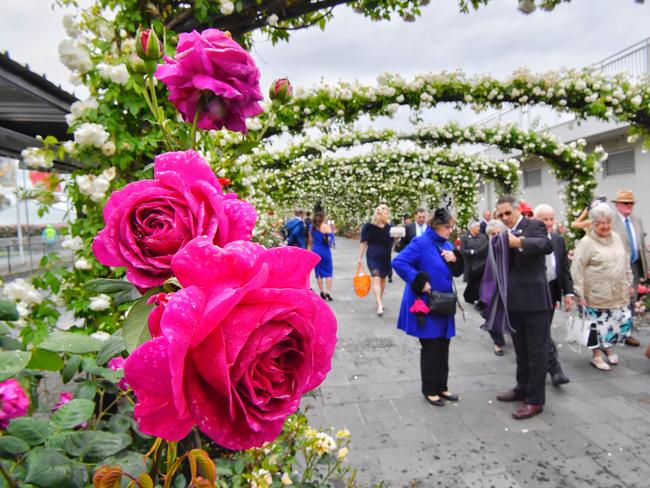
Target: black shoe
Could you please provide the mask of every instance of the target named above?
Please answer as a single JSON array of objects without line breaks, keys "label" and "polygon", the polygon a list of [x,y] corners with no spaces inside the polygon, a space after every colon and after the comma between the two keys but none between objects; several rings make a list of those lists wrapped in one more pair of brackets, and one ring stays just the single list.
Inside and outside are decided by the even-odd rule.
[{"label": "black shoe", "polygon": [[389,276],[388,278],[388,282],[391,283],[393,282],[392,276]]},{"label": "black shoe", "polygon": [[320,297],[324,300],[326,300],[326,294],[322,292],[320,293]]},{"label": "black shoe", "polygon": [[440,397],[446,400],[456,402],[460,400],[459,396],[455,394],[451,393],[449,394],[440,393]]},{"label": "black shoe", "polygon": [[325,293],[325,297],[327,301],[331,301],[330,302],[334,300],[328,292],[326,295]]},{"label": "black shoe", "polygon": [[561,371],[557,373],[552,375],[551,374],[551,379],[553,387],[558,387],[561,385],[566,384],[570,382],[569,378]]},{"label": "black shoe", "polygon": [[442,407],[444,406],[444,403],[441,398],[439,398],[436,400],[432,400],[430,396],[424,395],[425,400],[429,403],[435,406]]},{"label": "black shoe", "polygon": [[500,346],[496,346],[495,345],[494,350],[495,355],[499,356],[503,356],[504,354],[503,348],[499,347]]}]

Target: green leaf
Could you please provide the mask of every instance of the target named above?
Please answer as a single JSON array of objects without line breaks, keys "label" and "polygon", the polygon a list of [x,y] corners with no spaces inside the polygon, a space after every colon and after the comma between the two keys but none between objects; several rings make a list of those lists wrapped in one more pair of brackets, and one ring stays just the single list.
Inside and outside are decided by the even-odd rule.
[{"label": "green leaf", "polygon": [[30,361],[25,368],[51,371],[59,371],[64,367],[64,363],[59,354],[51,351],[40,349],[33,351]]},{"label": "green leaf", "polygon": [[96,376],[102,377],[107,379],[113,383],[117,383],[123,376],[123,371],[115,371],[111,369],[98,366],[93,359],[89,358],[83,358],[82,363],[82,369],[87,372]]},{"label": "green leaf", "polygon": [[7,429],[8,433],[12,435],[20,438],[32,446],[36,446],[43,443],[51,433],[51,427],[47,421],[38,419],[31,417],[19,417],[11,420]]},{"label": "green leaf", "polygon": [[74,376],[77,372],[81,363],[81,357],[77,355],[72,355],[63,369],[62,374],[62,380],[64,384],[69,382]]},{"label": "green leaf", "polygon": [[83,288],[90,291],[112,295],[114,303],[117,305],[136,300],[141,296],[136,287],[128,281],[116,279],[108,279],[103,278],[99,279],[93,279],[83,284]]},{"label": "green leaf", "polygon": [[71,429],[89,420],[93,415],[95,407],[95,403],[90,400],[77,398],[72,400],[58,409],[57,411],[53,413],[50,420],[50,424],[57,429]]},{"label": "green leaf", "polygon": [[65,442],[66,438],[75,433],[71,431],[64,431],[58,432],[53,434],[46,439],[45,445],[48,449],[52,449],[64,452],[65,450]]},{"label": "green leaf", "polygon": [[11,454],[21,454],[29,450],[30,446],[21,438],[9,435],[0,437],[0,449]]},{"label": "green leaf", "polygon": [[150,296],[159,291],[159,288],[151,290],[135,302],[126,317],[122,335],[125,342],[127,351],[130,353],[134,350],[141,344],[151,339],[147,321],[148,317],[155,306],[146,303]]},{"label": "green leaf", "polygon": [[22,342],[8,335],[0,335],[0,348],[7,350],[23,350],[24,346]]},{"label": "green leaf", "polygon": [[104,459],[102,464],[107,465],[119,465],[126,472],[134,474],[146,472],[149,468],[145,462],[144,455],[140,453],[131,451],[124,451]]},{"label": "green leaf", "polygon": [[80,469],[79,465],[73,462],[59,452],[41,447],[38,447],[30,452],[27,456],[27,474],[25,480],[27,482],[40,487],[55,488],[67,488],[80,486],[84,486],[88,477],[86,468]]},{"label": "green leaf", "polygon": [[29,352],[19,351],[2,351],[0,354],[0,381],[4,380],[15,375],[24,369],[30,359],[31,355]]},{"label": "green leaf", "polygon": [[40,348],[56,352],[64,352],[80,354],[99,351],[105,342],[81,333],[74,333],[62,331],[55,331],[40,344]]},{"label": "green leaf", "polygon": [[132,438],[128,435],[101,431],[78,431],[66,437],[64,444],[66,452],[71,456],[80,458],[85,460],[98,462],[111,455],[115,454],[129,446]]},{"label": "green leaf", "polygon": [[100,350],[97,356],[96,361],[97,365],[102,365],[108,362],[112,358],[116,356],[126,349],[126,345],[124,340],[121,336],[113,335],[106,341],[103,346]]},{"label": "green leaf", "polygon": [[76,388],[75,397],[84,399],[93,400],[97,393],[97,386],[94,382],[90,381],[85,381]]},{"label": "green leaf", "polygon": [[5,299],[0,299],[0,320],[5,321],[14,321],[19,319],[19,316],[16,305],[13,301],[3,300]]},{"label": "green leaf", "polygon": [[132,417],[120,414],[113,414],[108,422],[108,431],[115,433],[125,433],[129,431],[132,427],[135,427],[134,421]]}]

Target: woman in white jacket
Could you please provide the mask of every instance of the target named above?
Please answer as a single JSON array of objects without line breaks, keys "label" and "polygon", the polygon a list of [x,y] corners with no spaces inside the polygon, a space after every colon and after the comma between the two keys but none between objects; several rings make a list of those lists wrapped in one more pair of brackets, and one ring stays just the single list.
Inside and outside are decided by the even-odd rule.
[{"label": "woman in white jacket", "polygon": [[632,274],[630,264],[630,257],[617,233],[612,232],[613,210],[605,203],[596,206],[588,213],[593,226],[577,245],[573,258],[571,273],[574,283],[574,290],[585,310],[585,319],[592,329],[587,346],[592,349],[592,365],[603,372],[611,369],[602,356],[604,351],[610,364],[615,366],[619,361],[618,356],[611,350],[614,344],[624,342],[631,332],[631,313],[629,307]]}]

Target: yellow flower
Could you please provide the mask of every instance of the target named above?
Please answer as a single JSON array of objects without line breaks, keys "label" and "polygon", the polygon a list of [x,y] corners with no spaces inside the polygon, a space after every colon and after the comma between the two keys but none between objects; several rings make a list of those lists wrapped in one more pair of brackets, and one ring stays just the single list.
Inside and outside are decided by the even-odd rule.
[{"label": "yellow flower", "polygon": [[337,459],[341,461],[345,460],[346,457],[348,453],[348,449],[347,447],[343,447],[337,451]]},{"label": "yellow flower", "polygon": [[336,434],[336,438],[340,440],[347,439],[349,438],[351,434],[349,430],[347,428],[343,428],[345,429],[339,430]]}]

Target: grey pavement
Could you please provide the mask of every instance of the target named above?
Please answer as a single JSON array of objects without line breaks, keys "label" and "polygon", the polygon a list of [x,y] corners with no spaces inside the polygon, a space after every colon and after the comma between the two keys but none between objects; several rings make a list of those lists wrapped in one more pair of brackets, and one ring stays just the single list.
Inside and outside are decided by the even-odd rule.
[{"label": "grey pavement", "polygon": [[[515,368],[514,351],[509,340],[504,357],[494,355],[489,335],[479,329],[482,320],[472,307],[465,306],[466,321],[457,316],[457,335],[451,342],[449,388],[461,395],[461,401],[436,408],[426,403],[420,391],[419,342],[395,328],[404,284],[399,277],[387,284],[384,317],[377,317],[373,296],[358,298],[353,292],[352,277],[355,271],[358,242],[338,237],[334,253],[334,301],[331,305],[338,319],[338,340],[331,373],[321,387],[302,402],[312,425],[319,428],[348,428],[353,436],[348,462],[358,468],[358,479],[364,486],[383,481],[385,486],[518,488],[522,487],[569,488],[650,487],[650,361],[643,356],[644,347],[617,347],[621,362],[608,373],[598,371],[589,365],[590,352],[574,351],[563,343],[565,314],[557,313],[552,333],[559,348],[562,367],[572,382],[556,389],[547,381],[547,400],[544,412],[532,419],[517,421],[510,416],[515,405],[496,401],[496,394],[514,386]],[[636,334],[644,346],[650,341],[650,328],[644,326]]]}]

